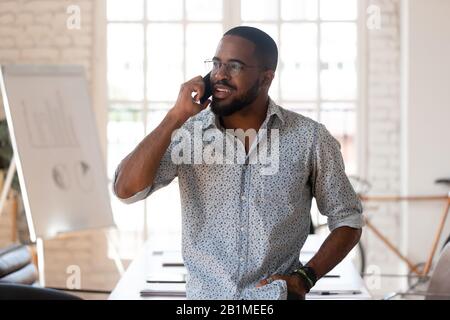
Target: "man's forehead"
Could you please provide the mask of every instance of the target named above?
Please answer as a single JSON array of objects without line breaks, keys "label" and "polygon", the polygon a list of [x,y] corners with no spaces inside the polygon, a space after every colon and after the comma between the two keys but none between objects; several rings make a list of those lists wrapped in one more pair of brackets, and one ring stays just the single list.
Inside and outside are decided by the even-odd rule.
[{"label": "man's forehead", "polygon": [[240,60],[246,62],[252,62],[255,58],[254,53],[255,49],[255,45],[250,41],[244,38],[238,36],[230,35],[225,35],[221,40],[218,45],[214,56],[222,60],[234,60],[232,59]]}]

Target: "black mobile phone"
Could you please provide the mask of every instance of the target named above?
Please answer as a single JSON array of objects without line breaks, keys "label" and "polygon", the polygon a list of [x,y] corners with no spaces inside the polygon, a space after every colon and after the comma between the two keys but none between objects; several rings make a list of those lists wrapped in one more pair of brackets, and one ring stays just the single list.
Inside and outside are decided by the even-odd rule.
[{"label": "black mobile phone", "polygon": [[210,78],[210,73],[207,74],[207,75],[203,77],[203,80],[205,84],[205,91],[204,95],[200,98],[200,103],[202,104],[207,101],[208,98],[211,97],[212,93],[212,88]]}]

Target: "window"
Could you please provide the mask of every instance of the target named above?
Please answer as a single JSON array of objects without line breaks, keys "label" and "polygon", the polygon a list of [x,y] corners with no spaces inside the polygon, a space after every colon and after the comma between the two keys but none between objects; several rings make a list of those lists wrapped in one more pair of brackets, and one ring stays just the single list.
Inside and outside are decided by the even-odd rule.
[{"label": "window", "polygon": [[[108,171],[110,180],[118,163],[147,134],[153,130],[176,100],[180,84],[196,75],[205,73],[203,61],[214,55],[217,43],[228,26],[240,24],[256,26],[270,34],[279,45],[279,66],[269,94],[279,104],[323,123],[340,142],[348,174],[356,172],[356,119],[358,98],[357,55],[357,0],[265,0],[263,6],[260,0],[174,0],[167,1],[147,0],[107,0],[108,34],[108,104],[109,108],[108,137]],[[113,209],[117,224],[122,230],[137,231],[147,224],[145,232],[154,233],[158,232],[179,234],[181,219],[177,181],[157,192],[158,196],[130,206],[123,205],[113,197]]]}]

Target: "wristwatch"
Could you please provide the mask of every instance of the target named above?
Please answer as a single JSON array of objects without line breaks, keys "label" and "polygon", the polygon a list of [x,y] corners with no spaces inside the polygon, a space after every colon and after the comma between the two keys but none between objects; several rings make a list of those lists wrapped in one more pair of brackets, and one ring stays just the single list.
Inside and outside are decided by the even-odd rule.
[{"label": "wristwatch", "polygon": [[305,266],[303,266],[299,268],[294,270],[291,274],[291,275],[295,275],[300,277],[305,285],[307,292],[308,293],[313,286],[314,286],[318,279],[316,274],[313,268]]}]

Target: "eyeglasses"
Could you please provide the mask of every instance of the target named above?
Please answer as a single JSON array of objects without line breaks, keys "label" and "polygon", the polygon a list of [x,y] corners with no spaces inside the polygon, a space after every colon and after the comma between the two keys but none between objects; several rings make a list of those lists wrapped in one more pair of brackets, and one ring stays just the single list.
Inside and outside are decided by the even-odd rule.
[{"label": "eyeglasses", "polygon": [[225,65],[225,70],[229,75],[233,77],[239,75],[241,71],[245,68],[259,68],[259,66],[254,66],[246,65],[240,62],[236,61],[231,61],[227,63],[223,63],[217,60],[205,60],[204,62],[207,69],[207,70],[211,70],[212,74],[218,72],[221,67]]}]

